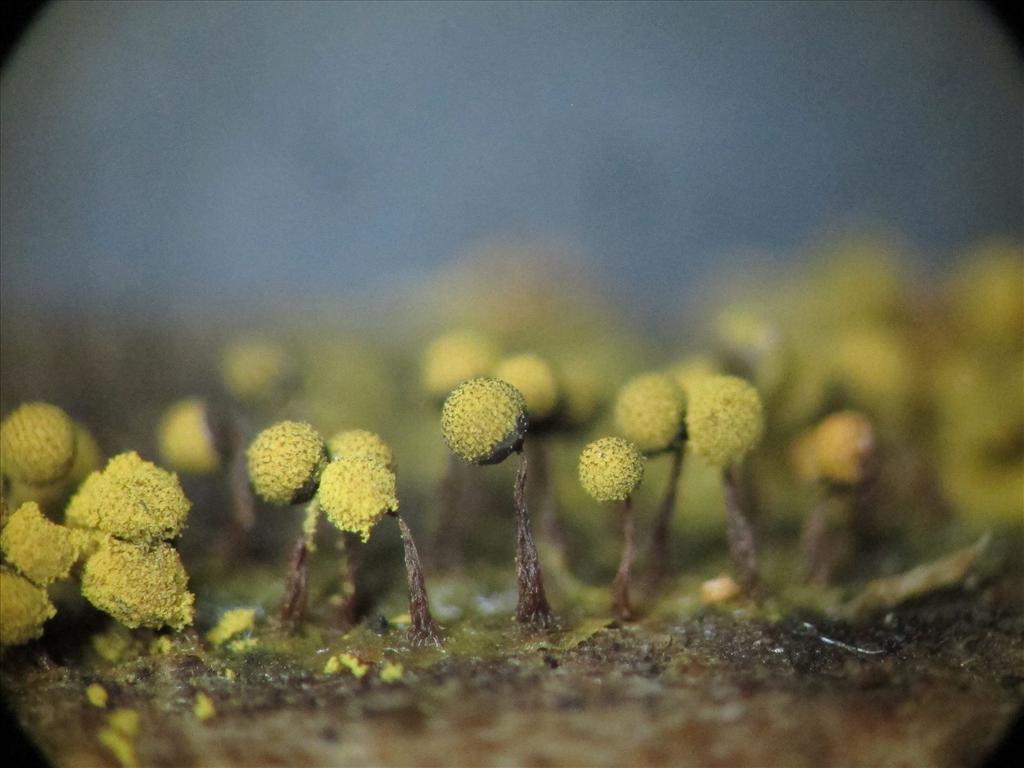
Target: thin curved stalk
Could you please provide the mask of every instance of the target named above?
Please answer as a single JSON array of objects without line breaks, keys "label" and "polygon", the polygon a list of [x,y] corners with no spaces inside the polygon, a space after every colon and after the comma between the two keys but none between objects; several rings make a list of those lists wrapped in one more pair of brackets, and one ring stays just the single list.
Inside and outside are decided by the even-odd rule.
[{"label": "thin curved stalk", "polygon": [[728,466],[723,469],[724,496],[727,527],[726,531],[730,554],[738,571],[740,583],[748,594],[754,591],[759,583],[759,570],[754,531],[743,509],[742,496],[735,466]]},{"label": "thin curved stalk", "polygon": [[428,597],[418,552],[410,530],[402,517],[394,514],[398,523],[403,545],[409,592],[409,609],[411,621],[409,636],[411,644],[419,646],[428,645],[440,646],[442,643],[440,629],[434,620],[430,611]]}]

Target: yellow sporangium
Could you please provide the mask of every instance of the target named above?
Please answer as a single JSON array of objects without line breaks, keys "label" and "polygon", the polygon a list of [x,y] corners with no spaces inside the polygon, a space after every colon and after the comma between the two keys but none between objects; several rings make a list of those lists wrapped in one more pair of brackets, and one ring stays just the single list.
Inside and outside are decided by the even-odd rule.
[{"label": "yellow sporangium", "polygon": [[633,378],[624,385],[617,396],[614,408],[614,421],[619,432],[645,453],[654,454],[667,450],[677,445],[684,436],[684,419],[686,410],[685,395],[670,375],[659,373],[648,373]]},{"label": "yellow sporangium", "polygon": [[227,390],[241,402],[250,405],[258,405],[273,400],[283,392],[294,375],[294,363],[285,349],[279,345],[268,341],[251,340],[234,343],[224,353],[221,370],[222,379]]},{"label": "yellow sporangium", "polygon": [[855,485],[864,479],[868,461],[875,449],[875,435],[871,422],[862,414],[852,411],[843,411],[827,416],[814,431],[815,464],[816,475],[821,479],[842,485]]},{"label": "yellow sporangium", "polygon": [[485,375],[492,367],[497,357],[497,350],[487,337],[474,331],[460,330],[442,335],[429,344],[423,356],[421,373],[423,386],[429,396],[438,400],[445,397],[452,389],[467,380]]},{"label": "yellow sporangium", "polygon": [[476,378],[463,383],[452,392],[445,401],[442,411],[441,426],[444,439],[452,452],[467,461],[479,464],[498,463],[521,446],[527,427],[526,405],[522,394],[509,383],[494,378]]},{"label": "yellow sporangium", "polygon": [[67,578],[81,551],[80,542],[77,532],[52,522],[44,516],[36,502],[26,502],[14,512],[0,535],[0,546],[7,561],[25,576],[39,586],[44,586],[56,580]]},{"label": "yellow sporangium", "polygon": [[173,404],[167,409],[158,426],[157,437],[160,456],[166,464],[176,470],[184,473],[201,475],[214,473],[221,467],[221,459],[205,402],[199,398],[186,398]]},{"label": "yellow sporangium", "polygon": [[0,568],[0,645],[4,646],[24,644],[43,635],[43,624],[56,614],[56,610],[49,598],[45,589],[36,586],[26,579],[5,568]]},{"label": "yellow sporangium", "polygon": [[636,446],[623,438],[605,437],[588,444],[581,453],[579,461],[579,478],[582,486],[595,500],[603,502],[622,501],[628,498],[639,485],[643,477],[645,459]]},{"label": "yellow sporangium", "polygon": [[362,429],[338,431],[327,442],[329,452],[333,460],[344,457],[351,458],[365,458],[373,460],[389,468],[393,468],[394,460],[392,449],[378,434]]},{"label": "yellow sporangium", "polygon": [[86,563],[82,579],[82,593],[93,605],[109,614],[128,628],[146,627],[156,629],[166,625],[178,631],[192,623],[194,596],[188,589],[188,578],[177,552],[165,543],[146,547],[109,538]]},{"label": "yellow sporangium", "polygon": [[554,370],[548,361],[535,353],[524,353],[504,358],[498,363],[493,372],[495,378],[507,382],[520,391],[525,401],[530,423],[535,426],[544,422],[554,415],[560,404],[560,388],[558,379]]},{"label": "yellow sporangium", "polygon": [[669,369],[669,373],[686,396],[696,382],[719,373],[719,368],[711,358],[703,355],[693,355],[681,360]]},{"label": "yellow sporangium", "polygon": [[250,480],[254,490],[263,499],[273,504],[286,505],[307,502],[315,493],[320,474],[327,462],[327,448],[322,437],[315,428],[304,422],[282,421],[260,432],[247,451],[247,463]]},{"label": "yellow sporangium", "polygon": [[136,452],[126,452],[113,457],[101,472],[93,472],[80,487],[66,509],[66,522],[73,526],[93,529],[127,541],[142,543],[149,543],[176,538],[183,530],[191,505],[184,493],[176,475],[144,460]]},{"label": "yellow sporangium", "polygon": [[740,460],[759,443],[763,433],[764,424],[761,400],[755,388],[743,379],[731,376],[712,376],[697,382],[690,392],[687,419],[687,429],[689,441],[694,450],[713,466],[722,467]]},{"label": "yellow sporangium", "polygon": [[12,480],[34,485],[48,485],[64,478],[71,468],[75,453],[75,436],[74,423],[62,409],[51,404],[40,402],[31,402],[20,405],[0,423],[0,450],[4,471]]},{"label": "yellow sporangium", "polygon": [[341,530],[359,534],[364,542],[368,540],[371,530],[387,513],[397,511],[399,503],[396,494],[396,475],[387,467],[372,459],[342,457],[328,464],[322,475],[318,497],[321,507],[329,520]]}]

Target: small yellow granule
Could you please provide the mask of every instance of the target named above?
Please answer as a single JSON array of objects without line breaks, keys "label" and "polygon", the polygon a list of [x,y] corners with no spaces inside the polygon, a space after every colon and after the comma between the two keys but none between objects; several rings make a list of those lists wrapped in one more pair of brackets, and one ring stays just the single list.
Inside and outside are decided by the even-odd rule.
[{"label": "small yellow granule", "polygon": [[43,635],[43,624],[56,614],[56,610],[49,598],[45,589],[36,586],[26,579],[5,568],[0,568],[0,645],[4,646],[24,644]]},{"label": "small yellow granule", "polygon": [[233,639],[227,642],[225,646],[230,653],[239,654],[244,653],[254,649],[259,645],[259,639],[255,637],[244,637]]},{"label": "small yellow granule", "polygon": [[526,405],[521,393],[509,383],[494,378],[476,378],[463,383],[450,394],[443,405],[441,423],[443,437],[451,450],[466,461],[483,464],[501,461],[520,446],[527,429]]},{"label": "small yellow granule", "polygon": [[852,411],[842,411],[826,417],[817,427],[814,432],[815,459],[814,464],[817,476],[822,479],[836,483],[852,485],[863,480],[868,460],[875,449],[875,433],[870,421],[862,414]]},{"label": "small yellow granule", "polygon": [[659,373],[648,373],[636,377],[624,384],[617,397],[614,409],[614,419],[618,431],[645,453],[650,454],[662,452],[678,444],[684,434],[685,396],[671,376]]},{"label": "small yellow granule", "polygon": [[194,612],[194,595],[188,591],[187,576],[177,552],[170,546],[163,544],[149,546],[137,545],[110,539],[86,562],[82,578],[82,594],[96,607],[106,612],[129,628],[145,627],[157,629],[166,625],[178,631],[192,623]]},{"label": "small yellow granule", "polygon": [[19,507],[10,517],[0,536],[0,548],[8,562],[15,567],[25,576],[39,586],[45,586],[59,579],[67,578],[80,553],[80,542],[74,531],[52,522],[44,516],[36,503],[28,502]]},{"label": "small yellow granule", "polygon": [[388,467],[393,469],[394,459],[392,449],[378,434],[365,430],[356,429],[339,431],[328,440],[329,453],[333,459],[344,457],[353,458],[365,458],[373,460]]},{"label": "small yellow granule", "polygon": [[423,356],[422,369],[422,380],[424,388],[430,397],[440,399],[461,383],[470,379],[486,375],[493,365],[497,356],[495,346],[483,335],[472,331],[455,331],[439,337],[429,344]]},{"label": "small yellow granule", "polygon": [[207,639],[214,647],[218,647],[235,637],[244,633],[253,631],[255,627],[256,610],[251,608],[238,608],[225,611],[216,625],[207,634]]},{"label": "small yellow granule", "polygon": [[622,501],[628,498],[639,485],[643,477],[645,459],[635,445],[621,438],[608,437],[589,443],[580,454],[578,473],[581,484],[588,494],[600,502]]},{"label": "small yellow granule", "polygon": [[193,710],[196,717],[201,721],[205,721],[210,719],[215,716],[216,712],[215,706],[209,696],[202,692],[196,694]]},{"label": "small yellow granule", "polygon": [[740,460],[760,442],[764,427],[761,399],[752,385],[740,378],[731,376],[713,376],[697,382],[690,393],[687,419],[687,428],[690,446],[712,466],[721,467]]},{"label": "small yellow granule", "polygon": [[700,599],[702,604],[713,604],[728,601],[742,594],[742,587],[728,574],[702,582],[700,589]]},{"label": "small yellow granule", "polygon": [[360,679],[366,675],[369,670],[369,666],[360,662],[358,658],[348,652],[330,657],[325,664],[324,671],[327,674],[335,674],[346,668],[354,676]]},{"label": "small yellow granule", "polygon": [[679,388],[683,391],[685,396],[696,382],[719,373],[719,368],[711,358],[701,355],[695,355],[686,358],[673,365],[669,371]]},{"label": "small yellow granule", "polygon": [[4,472],[12,479],[33,485],[48,485],[64,478],[68,473],[73,463],[75,451],[75,432],[73,422],[63,410],[56,406],[41,401],[21,404],[0,423],[0,451],[3,457]]},{"label": "small yellow granule", "polygon": [[391,683],[396,682],[401,679],[404,673],[404,669],[402,663],[384,662],[381,666],[379,673],[380,680],[385,683]]},{"label": "small yellow granule", "polygon": [[270,503],[282,505],[300,503],[311,498],[315,492],[319,476],[327,461],[327,448],[318,431],[306,422],[283,421],[263,430],[249,447],[247,453],[248,473],[254,490],[262,498]]},{"label": "small yellow granule", "polygon": [[140,718],[139,714],[136,710],[128,708],[118,708],[108,715],[107,721],[111,728],[129,737],[134,737],[138,735],[140,728]]},{"label": "small yellow granule", "polygon": [[161,458],[168,466],[183,473],[200,475],[214,473],[220,468],[221,460],[205,402],[198,398],[186,398],[171,405],[162,418],[158,427],[157,438]]},{"label": "small yellow granule", "polygon": [[385,466],[371,459],[342,457],[328,464],[322,475],[318,497],[320,505],[329,520],[341,530],[359,534],[364,542],[368,540],[372,528],[386,514],[397,510],[399,505],[396,493],[396,475]]},{"label": "small yellow granule", "polygon": [[236,671],[230,668],[225,668],[221,673],[224,678],[228,680],[232,680],[236,679]]},{"label": "small yellow granule", "polygon": [[66,523],[77,527],[94,529],[118,538],[137,543],[149,543],[176,538],[183,530],[191,505],[184,493],[176,475],[144,460],[136,452],[128,452],[112,457],[102,472],[92,473],[79,488],[66,509]]},{"label": "small yellow granule", "polygon": [[113,728],[108,727],[100,730],[97,736],[99,742],[111,752],[122,768],[137,768],[138,762],[133,739]]},{"label": "small yellow granule", "polygon": [[90,704],[98,708],[105,708],[108,702],[108,694],[105,688],[101,685],[97,683],[91,683],[86,689],[86,697]]},{"label": "small yellow granule", "polygon": [[170,636],[166,635],[161,635],[153,640],[149,646],[149,654],[152,656],[157,656],[170,654],[174,649],[174,643]]},{"label": "small yellow granule", "polygon": [[280,395],[294,373],[294,363],[284,348],[272,342],[251,340],[234,343],[225,351],[221,369],[222,379],[227,390],[242,403],[253,405],[265,403]]},{"label": "small yellow granule", "polygon": [[525,353],[505,358],[498,363],[493,372],[495,378],[507,382],[520,391],[525,401],[528,415],[532,423],[536,424],[549,418],[554,414],[560,403],[560,388],[558,379],[550,363],[540,356],[532,353]]},{"label": "small yellow granule", "polygon": [[92,648],[100,658],[112,664],[120,663],[130,654],[137,654],[141,651],[137,639],[123,626],[115,624],[105,631],[91,636],[91,642]]}]

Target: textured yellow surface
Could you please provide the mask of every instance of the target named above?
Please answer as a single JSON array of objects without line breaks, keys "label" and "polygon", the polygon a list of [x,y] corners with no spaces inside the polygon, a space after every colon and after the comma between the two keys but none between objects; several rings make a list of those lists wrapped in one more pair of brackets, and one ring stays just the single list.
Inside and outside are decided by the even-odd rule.
[{"label": "textured yellow surface", "polygon": [[588,444],[580,454],[578,473],[581,486],[596,500],[603,502],[624,500],[630,496],[643,479],[645,459],[637,447],[623,438],[606,437]]},{"label": "textured yellow surface", "polygon": [[485,336],[474,331],[462,330],[442,335],[429,344],[423,356],[422,365],[422,380],[424,388],[431,397],[442,398],[461,383],[469,379],[486,375],[493,366],[497,356],[496,346]]},{"label": "textured yellow surface", "polygon": [[17,509],[11,516],[0,534],[0,547],[7,562],[16,567],[19,572],[38,585],[44,586],[59,579],[67,578],[80,553],[80,541],[76,532],[52,522],[44,516],[36,502],[27,502]]},{"label": "textured yellow surface", "polygon": [[389,511],[397,511],[399,503],[396,494],[396,479],[394,473],[384,465],[372,459],[342,457],[330,463],[323,472],[318,497],[322,509],[330,521],[341,530],[359,534],[363,541],[367,541],[374,525]]},{"label": "textured yellow surface", "polygon": [[36,586],[26,579],[5,568],[0,568],[0,645],[6,646],[22,644],[39,637],[43,634],[43,624],[57,612],[44,589]]},{"label": "textured yellow surface", "polygon": [[194,596],[188,589],[188,578],[177,552],[168,545],[143,546],[110,539],[86,562],[82,578],[82,593],[93,605],[109,614],[129,628],[145,627],[156,629],[166,626],[179,630],[192,623]]},{"label": "textured yellow surface", "polygon": [[502,449],[522,438],[525,434],[526,414],[526,405],[521,393],[509,383],[494,378],[477,378],[465,382],[449,395],[443,406],[441,423],[443,436],[448,446],[454,453],[467,461],[481,463],[486,462]]},{"label": "textured yellow surface", "polygon": [[616,399],[614,410],[614,418],[617,430],[646,454],[655,453],[668,449],[678,442],[682,433],[686,406],[684,394],[671,376],[659,373],[651,373],[634,377],[622,387]]},{"label": "textured yellow surface", "polygon": [[352,458],[368,458],[389,467],[393,467],[394,459],[392,449],[378,434],[366,430],[356,429],[337,432],[328,441],[328,447],[331,457],[335,459],[343,457]]},{"label": "textured yellow surface", "polygon": [[75,432],[73,422],[62,409],[47,403],[33,402],[20,405],[0,423],[0,451],[2,455],[4,471],[14,480],[36,485],[44,485],[56,482],[67,475],[74,459],[75,449]]},{"label": "textured yellow surface", "polygon": [[191,505],[184,493],[176,475],[142,459],[136,452],[126,452],[113,457],[102,471],[91,474],[79,488],[66,509],[66,522],[73,526],[93,529],[131,542],[152,542],[172,539],[178,536],[184,528]]},{"label": "textured yellow surface", "polygon": [[702,456],[711,466],[723,466],[738,461],[758,444],[763,434],[764,424],[761,400],[753,386],[741,378],[729,376],[713,376],[697,382],[690,393],[687,417],[687,429],[690,444],[695,452]]},{"label": "textured yellow surface", "polygon": [[326,463],[327,449],[322,437],[311,425],[301,422],[283,421],[263,430],[248,448],[247,461],[249,476],[254,490],[262,498],[271,503],[283,505],[304,501],[312,495],[319,475]]},{"label": "textured yellow surface", "polygon": [[187,398],[172,404],[161,419],[157,434],[159,450],[162,460],[173,469],[190,474],[210,474],[219,469],[221,462],[210,427],[205,402],[198,398]]}]

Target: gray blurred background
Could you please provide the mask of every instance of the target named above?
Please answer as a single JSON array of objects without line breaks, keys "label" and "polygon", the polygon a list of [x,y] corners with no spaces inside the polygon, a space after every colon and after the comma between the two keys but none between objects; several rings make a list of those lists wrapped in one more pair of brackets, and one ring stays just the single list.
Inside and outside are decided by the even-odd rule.
[{"label": "gray blurred background", "polygon": [[1024,75],[1015,45],[985,6],[974,4],[573,3],[483,4],[76,3],[46,6],[3,71],[0,197],[3,314],[103,309],[171,317],[196,309],[281,306],[301,296],[323,301],[358,293],[386,298],[480,239],[518,237],[564,243],[585,252],[622,296],[643,303],[678,302],[718,268],[773,260],[833,228],[879,227],[901,233],[926,256],[940,263],[983,236],[1021,233],[1024,186]]}]

